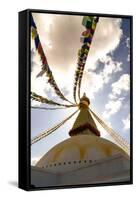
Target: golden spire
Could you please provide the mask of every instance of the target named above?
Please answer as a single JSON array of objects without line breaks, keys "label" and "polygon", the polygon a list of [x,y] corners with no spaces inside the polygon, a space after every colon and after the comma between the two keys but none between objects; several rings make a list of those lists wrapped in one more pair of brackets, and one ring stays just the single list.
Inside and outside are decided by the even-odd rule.
[{"label": "golden spire", "polygon": [[88,108],[90,104],[90,100],[89,99],[86,95],[86,93],[84,93],[82,98],[80,100],[79,106],[80,110],[83,108]]},{"label": "golden spire", "polygon": [[87,97],[85,93],[84,93],[82,98],[80,99],[79,108],[80,108],[80,112],[76,119],[76,120],[72,128],[69,133],[70,137],[71,136],[82,134],[93,134],[97,136],[100,136],[100,133],[91,115],[91,112],[90,114],[88,107],[89,109],[90,101],[88,97]]}]

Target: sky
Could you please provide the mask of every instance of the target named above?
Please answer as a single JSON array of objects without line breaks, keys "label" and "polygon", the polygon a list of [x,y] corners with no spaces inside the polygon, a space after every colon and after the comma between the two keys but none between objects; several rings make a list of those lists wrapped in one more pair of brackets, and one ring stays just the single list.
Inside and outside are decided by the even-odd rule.
[{"label": "sky", "polygon": [[[81,88],[81,94],[85,93],[91,99],[90,107],[110,126],[125,139],[130,143],[130,63],[130,19],[124,18],[100,17],[93,39],[86,63]],[[73,101],[73,94],[74,76],[77,65],[78,51],[81,47],[80,36],[85,29],[82,25],[82,20],[83,16],[78,16],[40,13],[33,13],[33,17],[37,27],[41,42],[51,70],[58,85],[62,92],[69,100]],[[43,110],[31,109],[31,138],[61,122],[65,118],[74,112],[77,108],[69,108],[62,110]],[[41,63],[39,55],[35,48],[33,40],[31,40],[31,91],[48,98],[61,103],[67,103],[56,96],[55,92],[47,82],[46,76],[36,78],[36,76],[41,69]],[[46,153],[55,145],[69,137],[68,133],[72,126],[78,114],[76,115],[56,131],[50,135],[35,144],[31,148],[31,163],[33,165]],[[98,123],[97,125],[101,133],[101,136],[112,141],[113,140]],[[32,101],[31,106],[49,106],[47,105]]]}]

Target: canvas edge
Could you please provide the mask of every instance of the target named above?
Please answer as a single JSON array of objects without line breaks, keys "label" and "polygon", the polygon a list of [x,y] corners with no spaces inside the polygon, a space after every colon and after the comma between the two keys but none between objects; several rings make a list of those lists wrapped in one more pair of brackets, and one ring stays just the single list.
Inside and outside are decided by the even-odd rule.
[{"label": "canvas edge", "polygon": [[[30,71],[31,73],[30,66],[30,31],[29,27],[30,13],[49,13],[53,14],[86,15],[97,15],[103,17],[110,17],[115,18],[119,17],[124,18],[129,18],[131,23],[130,32],[131,30],[131,40],[130,38],[131,44],[130,54],[131,60],[131,68],[130,73],[131,77],[130,100],[131,105],[130,110],[130,117],[132,121],[133,115],[133,87],[132,89],[133,81],[133,15],[112,14],[90,13],[66,11],[47,10],[31,9],[27,9],[19,12],[19,159],[18,157],[19,163],[19,185],[18,183],[19,188],[29,191],[41,190],[58,189],[62,189],[79,188],[88,187],[111,186],[128,185],[133,184],[133,123],[131,120],[131,159],[130,166],[131,164],[130,171],[130,181],[124,182],[105,183],[95,184],[89,184],[69,185],[59,186],[43,187],[39,187],[33,188],[31,185],[31,175],[30,170],[31,172],[30,160],[31,156],[30,147],[30,118],[31,120],[30,113]],[[21,23],[25,23],[23,25],[24,30],[25,31],[21,32],[22,27]],[[23,56],[22,54],[24,49],[26,50]],[[22,125],[22,121],[26,123]],[[24,42],[21,43],[22,38]],[[24,110],[26,111],[24,115]],[[23,163],[21,162],[23,158]],[[23,140],[23,145],[22,143]]]}]

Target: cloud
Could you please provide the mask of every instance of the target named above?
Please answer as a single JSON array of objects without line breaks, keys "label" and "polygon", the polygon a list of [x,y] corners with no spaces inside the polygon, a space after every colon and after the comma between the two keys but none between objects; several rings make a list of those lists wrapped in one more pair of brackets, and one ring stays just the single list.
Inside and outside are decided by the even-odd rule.
[{"label": "cloud", "polygon": [[[44,49],[50,64],[52,68],[56,68],[62,71],[68,71],[72,64],[76,66],[78,49],[81,47],[80,38],[82,31],[84,31],[84,27],[82,25],[82,16],[60,15],[44,14],[40,14],[34,13],[33,15],[37,26]],[[99,23],[98,23],[92,43],[91,47],[87,61],[86,66],[93,68],[92,64],[94,64],[98,59],[102,58],[116,49],[120,42],[123,33],[121,27],[121,19],[117,18],[108,18],[100,17]],[[49,48],[49,44],[51,47],[53,48]]]},{"label": "cloud", "polygon": [[129,63],[130,59],[130,53],[128,53],[127,60]]},{"label": "cloud", "polygon": [[122,99],[117,99],[119,100],[110,100],[105,106],[105,111],[103,112],[103,116],[104,118],[108,118],[112,116],[110,115],[113,115],[118,112],[121,108],[122,104]]},{"label": "cloud", "polygon": [[32,157],[31,160],[31,166],[35,166],[38,161],[39,161],[42,156],[37,156],[39,157]]},{"label": "cloud", "polygon": [[106,57],[108,53],[113,53],[113,52],[118,46],[120,42],[121,38],[123,34],[121,27],[121,19],[109,18],[107,18],[101,17],[97,26],[93,40],[91,49],[89,53],[89,57],[87,60],[86,66],[92,69],[96,69],[97,67],[97,61]]},{"label": "cloud", "polygon": [[124,125],[124,129],[126,130],[130,129],[130,114],[128,114],[127,118],[122,120],[122,121]]},{"label": "cloud", "polygon": [[109,95],[110,98],[115,98],[119,96],[119,94],[120,96],[122,92],[126,92],[130,90],[130,78],[129,74],[124,74],[120,76],[119,80],[113,83],[112,84],[111,88],[112,86],[112,93],[110,94]]},{"label": "cloud", "polygon": [[[37,78],[36,77],[36,76],[39,72],[41,68],[40,58],[38,54],[36,52],[32,51],[31,62],[31,91],[33,91],[40,95],[46,96],[45,95],[45,89],[46,91],[46,92],[50,89],[49,84],[46,84],[47,81],[47,80],[46,76],[41,77]],[[44,86],[46,85],[46,87]]]},{"label": "cloud", "polygon": [[102,59],[100,59],[100,62],[104,64],[104,68],[98,73],[97,73],[94,71],[89,70],[89,74],[86,69],[83,77],[82,92],[86,91],[87,95],[89,94],[90,95],[89,98],[92,99],[94,98],[95,94],[99,91],[103,89],[104,85],[108,83],[111,79],[113,74],[118,73],[116,72],[122,71],[122,63],[117,61],[113,60],[112,56],[107,55]]},{"label": "cloud", "polygon": [[112,74],[117,72],[122,71],[121,65],[122,67],[122,62],[118,62],[113,60],[111,56],[107,56],[104,58],[100,59],[100,61],[104,64],[104,68],[102,72],[101,73],[101,74],[103,78],[105,83],[108,83],[109,79],[110,79]]},{"label": "cloud", "polygon": [[129,48],[130,48],[130,37],[127,37],[126,42],[126,47]]},{"label": "cloud", "polygon": [[103,112],[103,116],[104,118],[108,118],[112,115],[118,112],[121,108],[123,104],[122,103],[125,99],[126,98],[122,95],[123,96],[119,96],[124,92],[128,92],[130,89],[130,78],[129,74],[124,74],[120,76],[120,77],[117,82],[112,83],[111,88],[112,86],[112,91],[109,95],[109,100],[107,104],[105,106],[105,111]]},{"label": "cloud", "polygon": [[[54,71],[56,69],[61,70],[60,73],[66,72],[70,70],[71,64],[72,64],[74,63],[76,68],[77,55],[77,52],[81,45],[80,42],[80,34],[84,29],[82,25],[82,17],[78,16],[73,16],[75,17],[68,15],[61,16],[63,15],[43,14],[36,14],[35,12],[34,16],[40,36],[43,47],[48,59],[49,64]],[[48,48],[48,44],[52,45],[52,49]],[[47,24],[49,23],[50,25]]]},{"label": "cloud", "polygon": [[[33,13],[33,16],[36,23],[45,54],[56,81],[61,90],[62,91],[66,92],[66,97],[72,100],[73,98],[73,87],[75,70],[77,66],[77,53],[82,44],[80,42],[80,36],[84,28],[82,25],[82,16],[59,15],[45,14]],[[104,84],[108,83],[111,77],[111,74],[121,70],[122,63],[113,60],[111,56],[106,54],[113,53],[118,46],[120,42],[122,35],[121,23],[121,19],[111,18],[107,18],[101,17],[97,26],[96,30],[86,64],[85,71],[82,83],[82,93],[85,92],[89,93],[92,99],[96,93],[103,88]],[[31,84],[34,91],[39,93],[39,91],[41,95],[47,95],[49,88],[45,76],[38,79],[34,78],[36,74],[41,70],[39,56],[35,57],[33,64],[33,68]],[[105,66],[103,70],[99,74],[92,71],[88,74],[88,69],[95,70],[98,66],[99,61],[103,62]],[[55,98],[56,96],[52,89],[52,95],[53,93]],[[34,46],[32,40],[32,48]]]},{"label": "cloud", "polygon": [[127,61],[129,62],[130,60],[130,38],[129,36],[126,40],[126,46],[128,49]]},{"label": "cloud", "polygon": [[91,99],[94,99],[95,94],[102,89],[104,84],[103,77],[101,75],[94,72],[91,72],[89,73],[85,71],[84,74],[82,82],[81,93],[86,92],[87,96]]}]

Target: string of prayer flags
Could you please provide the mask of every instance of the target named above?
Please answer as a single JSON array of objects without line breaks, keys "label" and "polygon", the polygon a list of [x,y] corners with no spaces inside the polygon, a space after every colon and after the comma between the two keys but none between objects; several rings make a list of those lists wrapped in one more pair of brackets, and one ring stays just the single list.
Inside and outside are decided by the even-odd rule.
[{"label": "string of prayer flags", "polygon": [[99,19],[99,17],[88,16],[84,16],[82,21],[82,25],[87,29],[81,33],[80,42],[84,43],[78,51],[78,57],[77,68],[75,74],[74,85],[73,94],[75,102],[76,102],[76,95],[77,85],[78,87],[78,96],[80,100],[80,92],[81,82],[85,65],[92,41],[92,39],[94,34],[95,28],[96,30],[96,25]]},{"label": "string of prayer flags", "polygon": [[59,88],[56,83],[51,70],[50,69],[48,62],[41,44],[37,29],[37,28],[32,15],[31,16],[31,28],[32,38],[34,39],[35,43],[35,47],[38,52],[39,53],[42,64],[42,66],[41,71],[37,74],[37,78],[44,75],[45,73],[48,78],[48,83],[50,83],[50,85],[54,88],[55,92],[61,99],[66,101],[70,103],[70,104],[74,104],[71,102],[66,98],[65,97],[61,92]]},{"label": "string of prayer flags", "polygon": [[48,99],[39,95],[34,92],[31,92],[31,99],[39,102],[48,104],[53,105],[61,106],[68,107],[76,107],[76,105],[71,105],[61,104]]}]

